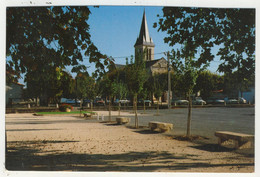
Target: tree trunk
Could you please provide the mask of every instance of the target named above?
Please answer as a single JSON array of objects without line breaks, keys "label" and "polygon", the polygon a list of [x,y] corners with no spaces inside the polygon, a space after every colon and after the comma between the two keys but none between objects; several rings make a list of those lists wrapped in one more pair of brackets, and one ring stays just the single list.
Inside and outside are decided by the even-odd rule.
[{"label": "tree trunk", "polygon": [[39,104],[39,97],[36,97],[36,105],[38,108]]},{"label": "tree trunk", "polygon": [[121,103],[119,101],[119,103],[118,112],[119,110],[118,115],[120,116],[121,107]]},{"label": "tree trunk", "polygon": [[113,121],[111,119],[111,96],[109,94],[109,122]]},{"label": "tree trunk", "polygon": [[144,114],[145,112],[145,101],[143,99],[144,105]]},{"label": "tree trunk", "polygon": [[135,128],[139,128],[138,122],[137,109],[137,94],[134,94],[134,105],[135,119]]},{"label": "tree trunk", "polygon": [[82,107],[83,103],[83,98],[79,101],[81,101],[80,104],[80,118],[81,116],[81,112],[83,109],[83,105]]},{"label": "tree trunk", "polygon": [[159,97],[157,100],[157,117],[159,114]]},{"label": "tree trunk", "polygon": [[191,119],[192,105],[192,100],[190,95],[189,97],[189,102],[188,109],[188,113],[187,128],[187,132],[186,136],[189,137],[190,137],[191,133]]}]

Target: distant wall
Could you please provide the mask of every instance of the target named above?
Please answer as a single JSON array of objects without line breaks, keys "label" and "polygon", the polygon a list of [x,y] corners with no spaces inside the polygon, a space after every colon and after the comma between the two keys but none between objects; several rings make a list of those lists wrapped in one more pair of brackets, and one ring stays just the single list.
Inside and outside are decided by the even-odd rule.
[{"label": "distant wall", "polygon": [[22,97],[23,91],[23,85],[14,83],[10,83],[12,84],[6,85],[6,105],[9,104],[10,99],[17,100],[24,98]]},{"label": "distant wall", "polygon": [[[249,102],[253,104],[255,103],[255,88],[253,87],[254,88],[250,88],[250,90],[246,92],[242,92],[242,94],[243,98],[247,100],[247,102],[251,101]],[[241,92],[239,92],[239,98],[241,96]]]}]

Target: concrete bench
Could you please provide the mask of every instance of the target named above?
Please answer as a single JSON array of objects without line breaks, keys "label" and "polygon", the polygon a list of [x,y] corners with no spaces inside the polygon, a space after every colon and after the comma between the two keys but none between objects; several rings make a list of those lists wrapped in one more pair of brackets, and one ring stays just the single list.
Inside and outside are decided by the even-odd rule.
[{"label": "concrete bench", "polygon": [[169,123],[166,123],[153,121],[151,122],[149,122],[149,126],[153,132],[154,131],[166,132],[172,129],[173,129],[173,124]]},{"label": "concrete bench", "polygon": [[84,113],[84,118],[91,118],[92,116],[92,114],[88,113]]},{"label": "concrete bench", "polygon": [[117,117],[116,120],[117,124],[126,124],[130,122],[130,118],[126,117]]},{"label": "concrete bench", "polygon": [[254,139],[254,135],[245,134],[241,133],[238,133],[226,131],[216,131],[214,135],[218,137],[218,143],[219,145],[223,145],[227,143],[228,140],[234,140],[235,142],[235,148],[239,149],[250,148],[252,147],[252,143]]}]

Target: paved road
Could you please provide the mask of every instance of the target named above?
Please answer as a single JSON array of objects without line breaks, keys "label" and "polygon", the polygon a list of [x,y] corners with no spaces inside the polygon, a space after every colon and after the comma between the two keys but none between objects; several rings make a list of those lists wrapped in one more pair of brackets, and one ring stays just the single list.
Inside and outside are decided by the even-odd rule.
[{"label": "paved road", "polygon": [[[254,134],[255,130],[255,107],[240,108],[220,107],[213,108],[192,108],[192,134],[195,135],[205,136],[211,139],[216,140],[214,134],[215,131],[231,131],[243,133]],[[172,123],[174,124],[174,129],[172,133],[176,134],[185,135],[186,131],[187,120],[188,110],[187,108],[180,108],[182,109],[162,110],[159,111],[160,116],[155,116],[156,110],[146,111],[146,114],[141,114],[139,117],[139,125],[143,125],[147,126],[149,121],[158,121]],[[131,125],[134,125],[134,119],[132,119]],[[141,113],[144,112],[140,110],[137,112]]]}]

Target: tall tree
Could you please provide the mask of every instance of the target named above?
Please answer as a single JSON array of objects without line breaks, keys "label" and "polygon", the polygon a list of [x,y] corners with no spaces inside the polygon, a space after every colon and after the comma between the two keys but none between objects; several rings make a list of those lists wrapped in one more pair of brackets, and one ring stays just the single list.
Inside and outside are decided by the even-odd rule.
[{"label": "tall tree", "polygon": [[165,84],[162,83],[166,83],[164,82],[168,80],[166,78],[162,79],[161,79],[163,75],[155,74],[153,77],[152,75],[153,79],[153,83],[150,84],[153,84],[153,91],[154,95],[157,100],[157,115],[159,115],[159,100],[162,95],[164,90],[167,90],[164,87]]},{"label": "tall tree", "polygon": [[81,106],[82,108],[83,99],[86,98],[93,100],[94,99],[96,94],[95,87],[95,82],[94,78],[93,78],[86,72],[82,72],[78,73],[75,79],[76,79],[76,90],[77,99],[78,97],[81,101]]},{"label": "tall tree", "polygon": [[224,88],[224,76],[221,76],[217,74],[211,72],[207,70],[198,73],[198,77],[196,81],[196,86],[195,84],[194,91],[196,92],[200,92],[201,97],[202,97],[205,99],[210,98],[208,97],[212,96],[213,91],[220,90]]},{"label": "tall tree", "polygon": [[195,52],[189,48],[189,42],[185,42],[185,43],[184,47],[179,50],[178,49],[176,53],[173,49],[172,54],[172,64],[175,71],[177,73],[180,80],[182,91],[180,92],[184,93],[185,97],[188,98],[189,103],[188,106],[187,130],[186,136],[189,137],[191,136],[191,122],[192,102],[192,97],[194,87],[196,84],[196,80],[198,76],[198,72],[199,70],[204,68],[205,67],[200,68],[201,66],[196,64],[194,61],[195,56]]},{"label": "tall tree", "polygon": [[[123,81],[120,82],[116,81],[118,82],[114,82],[114,86],[113,87],[115,91],[115,95],[117,99],[121,100],[127,98],[128,93],[128,89],[125,83],[121,82]],[[121,104],[120,100],[118,103],[118,114],[120,117]]]},{"label": "tall tree", "polygon": [[[130,92],[133,96],[133,104],[135,115],[135,127],[137,128],[139,127],[138,123],[137,108],[137,95],[142,91],[144,87],[143,87],[145,82],[148,78],[147,73],[143,60],[136,60],[136,62],[134,64],[128,65],[125,67],[126,77],[126,81],[128,88]],[[140,57],[142,57],[141,55]]]},{"label": "tall tree", "polygon": [[111,116],[111,107],[112,97],[116,95],[117,94],[116,89],[117,86],[116,83],[117,74],[115,69],[104,74],[100,81],[99,82],[99,92],[104,96],[109,98],[109,121],[112,121]]},{"label": "tall tree", "polygon": [[163,17],[160,18],[158,23],[153,24],[155,28],[159,24],[158,30],[166,31],[168,35],[164,40],[171,46],[178,47],[178,45],[187,45],[187,49],[194,52],[196,56],[196,60],[194,60],[194,64],[198,66],[206,66],[214,59],[214,55],[212,55],[212,48],[218,45],[219,49],[217,53],[223,63],[220,64],[218,70],[225,73],[231,73],[237,70],[238,76],[238,80],[237,87],[241,87],[242,83],[246,80],[251,79],[255,71],[255,9],[249,9],[235,8],[231,9],[211,8],[195,8],[173,7],[163,7]]},{"label": "tall tree", "polygon": [[[178,64],[186,66],[188,60],[189,62],[190,69],[186,70],[186,75],[190,80],[190,85],[191,87],[196,75],[192,68],[200,68],[205,69],[214,58],[211,48],[218,44],[220,48],[218,54],[224,62],[219,66],[218,70],[222,72],[232,72],[236,70],[243,73],[246,78],[253,73],[255,68],[254,64],[255,60],[255,9],[230,9],[196,8],[172,7],[163,7],[163,17],[160,17],[159,22],[154,24],[155,28],[159,24],[158,31],[167,31],[168,36],[164,38],[164,41],[175,48],[173,54],[178,54],[180,57],[185,59],[184,63],[179,62]],[[187,130],[187,135],[190,133]],[[188,124],[190,122],[188,117]]]},{"label": "tall tree", "polygon": [[[61,69],[57,67],[55,68],[50,67],[48,70],[48,74],[43,73],[39,70],[31,71],[27,72],[25,76],[25,81],[27,84],[27,96],[31,98],[35,98],[40,97],[41,101],[41,103],[47,104],[51,102],[51,101],[57,103],[59,102],[58,99],[63,93],[63,91],[65,91],[67,87],[65,85],[63,86],[66,75]],[[68,82],[66,82],[67,86],[69,86]],[[45,86],[48,85],[48,87]]]},{"label": "tall tree", "polygon": [[[43,79],[53,78],[47,75],[53,74],[48,71],[58,68],[63,69],[69,65],[73,66],[72,72],[78,72],[86,69],[86,66],[80,64],[87,56],[90,62],[94,62],[96,64],[97,72],[104,71],[104,65],[109,63],[109,59],[105,55],[101,54],[93,43],[90,38],[88,19],[91,11],[86,6],[60,7],[7,7],[7,26],[6,24],[7,33],[6,38],[7,70],[16,70],[18,78],[21,73],[28,73],[36,71],[44,73],[47,76]],[[39,80],[39,82],[47,83],[47,80]],[[43,87],[47,88],[50,86],[46,83]],[[102,62],[101,59],[105,59]]]}]

